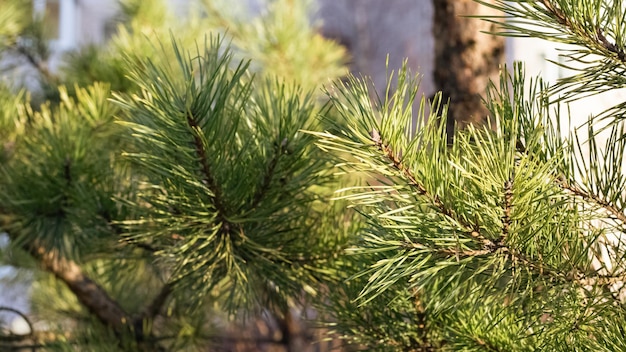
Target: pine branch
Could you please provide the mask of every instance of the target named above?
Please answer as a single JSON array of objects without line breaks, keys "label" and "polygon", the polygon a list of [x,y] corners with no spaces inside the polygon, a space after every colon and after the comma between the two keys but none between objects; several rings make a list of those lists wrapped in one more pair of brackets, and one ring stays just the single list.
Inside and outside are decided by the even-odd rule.
[{"label": "pine branch", "polygon": [[380,135],[378,131],[372,130],[371,135],[376,147],[381,151],[388,160],[392,162],[393,167],[403,176],[406,177],[410,185],[417,189],[419,195],[421,195],[429,199],[436,209],[442,214],[460,224],[464,227],[467,234],[477,240],[486,248],[497,248],[496,243],[484,237],[480,232],[480,226],[469,222],[465,219],[456,215],[453,209],[445,205],[437,194],[432,194],[425,188],[423,184],[419,182],[408,167],[401,162],[402,152],[396,152],[388,145],[383,143]]},{"label": "pine branch", "polygon": [[[621,276],[590,276],[579,273],[575,275],[570,272],[563,272],[555,268],[548,267],[543,263],[537,263],[505,244],[509,233],[511,221],[513,177],[505,182],[503,207],[504,213],[502,220],[502,235],[498,240],[494,241],[486,238],[480,234],[480,225],[469,223],[455,214],[453,210],[446,206],[437,195],[430,194],[405,165],[400,161],[401,153],[396,153],[390,146],[383,143],[379,133],[374,130],[371,134],[376,146],[392,164],[394,168],[407,178],[410,184],[418,190],[419,194],[431,200],[437,210],[442,214],[456,221],[466,228],[469,235],[480,243],[481,248],[475,249],[469,249],[430,247],[418,243],[403,242],[402,248],[409,249],[427,250],[432,253],[448,257],[473,257],[493,255],[509,255],[514,262],[520,262],[537,274],[557,279],[563,281],[575,282],[581,286],[596,284],[607,286],[626,279],[626,275]],[[626,225],[626,216],[613,205],[597,196],[590,194],[574,186],[569,185],[562,181],[560,186],[585,199],[593,201],[606,209]]]},{"label": "pine branch", "polygon": [[105,290],[86,275],[83,272],[79,265],[73,261],[69,260],[50,250],[36,242],[25,248],[35,259],[37,259],[44,269],[52,274],[67,285],[67,286],[74,294],[80,303],[102,323],[118,332],[127,331],[132,320],[129,314],[123,310],[119,304],[112,298],[108,294]]},{"label": "pine branch", "polygon": [[203,182],[210,190],[213,194],[214,205],[218,214],[218,218],[222,221],[226,221],[226,216],[227,210],[224,201],[221,189],[213,175],[207,155],[207,151],[199,134],[200,128],[194,116],[191,112],[187,112],[186,117],[187,124],[192,130],[194,146],[201,165],[203,176]]},{"label": "pine branch", "polygon": [[149,305],[147,305],[143,312],[139,317],[135,319],[136,324],[141,323],[146,319],[153,319],[160,313],[168,298],[172,292],[172,287],[169,283],[165,283],[158,294]]},{"label": "pine branch", "polygon": [[592,194],[585,191],[574,185],[568,183],[562,179],[558,183],[561,188],[568,191],[584,200],[595,204],[603,208],[621,222],[626,225],[626,215],[620,209],[610,202],[601,198],[597,195]]},{"label": "pine branch", "polygon": [[602,28],[596,28],[595,32],[596,38],[592,37],[578,30],[576,25],[571,20],[569,16],[564,13],[561,9],[556,6],[549,0],[540,0],[550,16],[558,23],[566,28],[573,33],[577,34],[591,42],[594,45],[614,54],[618,59],[619,63],[626,64],[626,52],[615,44],[610,42],[603,34]]}]

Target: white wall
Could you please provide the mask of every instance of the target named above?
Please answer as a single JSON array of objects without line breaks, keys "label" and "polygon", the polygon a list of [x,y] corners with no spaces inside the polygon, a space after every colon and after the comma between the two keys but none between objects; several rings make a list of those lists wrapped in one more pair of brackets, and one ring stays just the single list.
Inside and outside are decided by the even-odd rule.
[{"label": "white wall", "polygon": [[76,38],[77,45],[83,45],[89,43],[104,43],[107,33],[107,26],[116,14],[119,8],[118,4],[116,0],[76,0],[77,6],[77,24],[78,32]]},{"label": "white wall", "polygon": [[[507,59],[510,63],[514,60],[519,61],[523,61],[525,65],[527,77],[541,76],[545,80],[550,83],[556,83],[559,78],[563,78],[576,73],[575,71],[565,69],[545,60],[551,60],[572,65],[559,55],[559,49],[565,49],[574,47],[533,38],[510,38],[507,42]],[[626,89],[617,89],[612,91],[588,97],[583,99],[568,103],[572,119],[572,128],[584,124],[590,116],[599,114],[604,110],[618,103],[626,100]],[[563,112],[566,112],[567,106],[563,105]]]}]

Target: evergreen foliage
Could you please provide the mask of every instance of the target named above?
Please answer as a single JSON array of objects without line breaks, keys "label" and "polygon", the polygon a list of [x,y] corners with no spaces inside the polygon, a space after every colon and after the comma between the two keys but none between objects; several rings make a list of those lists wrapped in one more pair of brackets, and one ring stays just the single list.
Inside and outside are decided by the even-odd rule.
[{"label": "evergreen foliage", "polygon": [[[207,19],[191,17],[192,25],[176,29],[166,7],[139,1],[125,1],[125,15],[116,34],[104,49],[88,48],[72,55],[57,77],[44,83],[64,82],[42,106],[6,89],[2,91],[3,162],[0,166],[1,229],[9,234],[12,246],[6,256],[30,256],[35,261],[22,264],[36,269],[32,296],[33,314],[46,322],[54,338],[32,337],[51,350],[202,350],[221,342],[223,326],[231,318],[245,317],[264,311],[283,320],[297,301],[316,296],[321,287],[336,275],[331,264],[341,251],[347,232],[340,205],[327,206],[339,179],[333,175],[328,158],[312,143],[314,137],[302,130],[324,130],[318,116],[329,111],[320,99],[320,77],[307,74],[280,76],[260,66],[251,71],[248,52],[240,49],[235,60],[228,44],[212,33]],[[315,43],[319,52],[332,57],[323,64],[332,75],[344,72],[344,50],[310,30],[295,33],[298,39]],[[295,39],[282,33],[276,56]],[[310,65],[292,55],[283,65]],[[277,7],[265,16],[292,18]],[[300,28],[306,29],[308,12],[301,11]],[[258,63],[265,53],[256,52]]]},{"label": "evergreen foliage", "polygon": [[[397,87],[372,102],[365,98],[375,94],[367,80],[352,78],[347,86],[340,86],[331,92],[332,101],[349,125],[338,133],[318,133],[320,148],[340,157],[342,171],[368,174],[375,181],[364,187],[346,188],[340,193],[362,214],[366,224],[351,251],[359,264],[354,266],[344,289],[347,295],[333,295],[334,302],[325,307],[335,312],[336,330],[354,342],[375,350],[552,351],[613,351],[623,349],[623,300],[624,268],[623,147],[623,103],[601,112],[584,126],[589,139],[577,131],[565,138],[558,104],[621,87],[622,57],[621,23],[626,10],[616,1],[499,1],[492,6],[506,13],[504,17],[487,19],[502,25],[504,35],[532,36],[577,45],[565,54],[564,66],[575,69],[573,77],[566,77],[550,88],[539,80],[527,80],[519,63],[509,75],[504,68],[500,83],[490,86],[484,101],[490,112],[489,126],[471,126],[455,135],[450,145],[443,136],[445,117],[431,113],[441,111],[437,97],[430,104],[431,116],[424,117],[426,101],[421,103],[415,128],[411,123],[411,110],[416,84],[405,70],[400,70]],[[598,134],[603,130],[609,136],[605,144]]]},{"label": "evergreen foliage", "polygon": [[[0,229],[11,237],[11,248],[1,253],[0,260],[33,269],[32,301],[34,317],[46,322],[50,334],[29,336],[39,347],[54,351],[171,351],[204,350],[219,347],[221,323],[263,311],[286,320],[296,302],[313,301],[325,326],[351,349],[391,351],[612,351],[624,349],[624,268],[626,257],[621,237],[626,223],[622,162],[624,155],[623,103],[601,113],[587,124],[588,138],[561,130],[559,102],[620,87],[624,59],[621,22],[626,9],[606,1],[496,1],[508,21],[490,17],[509,35],[527,35],[578,45],[565,57],[579,64],[596,54],[590,64],[551,87],[536,79],[526,79],[521,63],[490,86],[484,100],[490,112],[489,124],[458,131],[453,138],[446,137],[446,107],[440,96],[415,102],[419,80],[403,66],[379,93],[366,78],[339,79],[344,72],[344,50],[320,37],[308,23],[306,1],[275,0],[260,17],[222,13],[208,0],[183,28],[168,15],[166,7],[128,0],[116,35],[104,49],[89,48],[72,56],[57,77],[41,70],[49,98],[40,106],[23,90],[0,88]],[[4,48],[14,48],[31,24],[19,16],[6,16],[0,9],[0,37]],[[598,126],[609,133],[608,143],[600,143]],[[17,338],[0,334],[0,348]],[[17,12],[16,4],[6,0],[0,7]]]}]

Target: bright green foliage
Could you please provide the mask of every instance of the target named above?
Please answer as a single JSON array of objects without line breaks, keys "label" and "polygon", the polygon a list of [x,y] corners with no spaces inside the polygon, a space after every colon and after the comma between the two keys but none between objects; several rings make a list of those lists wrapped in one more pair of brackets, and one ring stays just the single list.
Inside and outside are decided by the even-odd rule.
[{"label": "bright green foliage", "polygon": [[[339,134],[318,133],[320,149],[342,156],[342,170],[368,174],[377,181],[368,186],[345,189],[343,198],[350,200],[367,221],[354,251],[356,257],[371,264],[354,273],[358,277],[365,276],[367,280],[358,295],[348,286],[346,290],[364,312],[346,316],[340,295],[338,305],[330,304],[329,309],[335,310],[340,332],[345,323],[356,342],[391,350],[410,350],[422,346],[455,350],[481,350],[486,347],[502,350],[520,349],[562,350],[564,340],[579,339],[578,346],[592,348],[594,342],[583,337],[591,333],[600,336],[603,328],[623,319],[621,309],[614,309],[614,293],[596,283],[604,274],[593,267],[589,251],[600,232],[589,231],[590,213],[583,208],[584,202],[569,190],[574,181],[566,178],[572,170],[565,156],[573,150],[559,138],[561,132],[552,125],[544,99],[529,103],[536,90],[524,95],[523,71],[518,67],[513,77],[503,74],[501,85],[491,87],[487,103],[493,115],[492,127],[472,127],[455,135],[452,145],[448,145],[444,133],[443,117],[423,115],[425,100],[420,106],[417,129],[412,127],[412,102],[417,86],[404,69],[400,73],[397,87],[386,98],[370,103],[368,83],[352,78],[349,89],[339,87],[332,97],[336,107],[351,125]],[[392,325],[383,323],[392,315],[406,316]],[[441,110],[436,99],[428,110],[435,112]],[[387,296],[387,310],[375,310]],[[358,113],[361,119],[349,118]]]},{"label": "bright green foliage", "polygon": [[[40,106],[6,88],[0,92],[0,232],[8,232],[12,246],[0,259],[33,269],[32,312],[36,318],[46,321],[54,338],[41,341],[51,350],[107,351],[130,350],[204,350],[221,339],[220,330],[230,319],[253,315],[262,310],[280,318],[299,300],[316,297],[323,284],[337,278],[333,263],[343,247],[349,221],[339,204],[328,206],[338,179],[331,170],[328,157],[313,144],[314,137],[302,130],[324,130],[318,115],[327,113],[327,107],[320,102],[320,82],[339,76],[279,75],[260,69],[251,70],[248,60],[234,59],[228,44],[211,33],[209,23],[193,16],[184,28],[161,6],[139,1],[125,1],[125,16],[117,33],[104,48],[88,48],[69,57],[62,71],[43,83],[51,99]],[[324,62],[328,74],[344,73],[343,50],[309,30],[300,40],[314,35],[318,51],[333,58]],[[102,317],[118,308],[98,309],[108,301],[120,309],[114,319]],[[305,72],[318,73],[306,61],[297,61]],[[307,12],[300,12],[301,28],[305,28]],[[31,256],[31,261],[10,259]],[[86,296],[80,287],[92,290]],[[56,81],[69,84],[57,88]],[[96,296],[96,304],[85,303]]]},{"label": "bright green foliage", "polygon": [[[593,53],[601,57],[572,77],[566,78],[550,89],[540,82],[526,82],[520,64],[509,75],[504,68],[499,85],[491,85],[484,100],[491,113],[489,126],[472,126],[456,134],[451,145],[444,136],[444,117],[431,113],[441,111],[437,97],[427,108],[422,100],[415,128],[411,121],[416,83],[404,69],[399,72],[397,87],[371,102],[371,86],[367,81],[351,78],[347,86],[340,84],[331,91],[331,100],[348,125],[331,133],[317,133],[319,148],[339,157],[338,166],[345,172],[370,175],[369,185],[342,189],[341,198],[351,201],[366,223],[352,249],[354,264],[346,265],[348,279],[343,294],[335,294],[326,308],[334,312],[334,328],[352,342],[375,350],[526,351],[616,351],[624,348],[623,322],[625,317],[622,289],[626,255],[622,239],[626,218],[624,210],[622,103],[588,122],[590,140],[583,140],[577,133],[563,140],[559,112],[551,102],[573,99],[619,87],[624,64],[618,24],[626,13],[623,7],[602,1],[498,1],[496,6],[515,16],[502,26],[518,33],[586,46],[571,53]],[[610,119],[606,146],[597,137],[600,119]],[[604,35],[616,44],[606,44]]]},{"label": "bright green foliage", "polygon": [[13,45],[23,33],[29,22],[27,17],[30,13],[28,10],[28,6],[22,6],[16,2],[8,1],[4,1],[1,5],[0,23],[3,25],[0,28],[0,49],[4,49]]},{"label": "bright green foliage", "polygon": [[[449,139],[445,134],[445,107],[438,94],[432,101],[415,101],[418,80],[404,67],[382,92],[375,92],[367,79],[338,79],[343,72],[343,50],[319,37],[306,19],[307,2],[277,0],[260,16],[220,12],[209,2],[182,27],[175,24],[163,3],[150,6],[141,1],[124,1],[126,17],[106,49],[89,48],[69,60],[80,64],[50,80],[55,99],[33,108],[26,95],[0,89],[0,230],[8,232],[13,245],[2,258],[17,254],[32,257],[34,314],[46,320],[56,339],[43,342],[48,349],[63,351],[164,351],[207,350],[219,341],[220,323],[263,310],[281,319],[297,300],[313,299],[327,327],[355,349],[390,351],[612,351],[624,349],[623,273],[626,257],[620,237],[626,223],[623,169],[624,143],[621,104],[599,116],[608,121],[608,144],[599,143],[595,119],[588,124],[590,141],[576,134],[562,138],[559,110],[550,103],[619,86],[624,57],[620,21],[626,10],[605,1],[497,1],[493,4],[523,22],[553,29],[553,34],[518,27],[514,20],[502,25],[509,31],[587,46],[578,53],[595,53],[602,58],[554,87],[526,81],[521,64],[490,86],[484,100],[490,112],[489,126],[470,126]],[[228,44],[208,28],[233,35]],[[320,85],[332,78],[335,83],[326,85],[326,96],[319,96]],[[8,20],[0,33],[12,33],[14,24]],[[77,85],[55,87],[56,80]]]}]

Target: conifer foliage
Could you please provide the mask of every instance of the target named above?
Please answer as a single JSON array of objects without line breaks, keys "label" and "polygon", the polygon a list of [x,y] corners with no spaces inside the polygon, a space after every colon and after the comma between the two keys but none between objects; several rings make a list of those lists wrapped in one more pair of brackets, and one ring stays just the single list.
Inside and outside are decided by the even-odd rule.
[{"label": "conifer foliage", "polygon": [[[233,59],[233,52],[218,33],[202,32],[199,24],[180,37],[166,36],[167,17],[153,14],[159,7],[146,8],[139,2],[128,1],[125,8],[131,16],[107,48],[75,54],[69,59],[84,63],[76,70],[94,74],[82,77],[76,73],[55,78],[73,83],[73,88],[57,87],[56,98],[39,106],[26,100],[27,94],[12,95],[10,89],[3,90],[2,131],[3,142],[0,189],[2,231],[9,235],[11,256],[19,255],[26,263],[14,263],[36,269],[32,300],[35,317],[46,322],[54,338],[7,336],[7,341],[29,342],[53,350],[174,350],[205,349],[220,343],[222,326],[230,319],[251,316],[262,311],[283,320],[297,301],[316,296],[322,284],[334,278],[332,263],[345,243],[344,219],[338,207],[328,205],[337,181],[328,158],[313,144],[314,137],[304,130],[323,130],[318,115],[327,112],[319,93],[312,92],[319,78],[302,75],[288,80],[266,72],[259,66],[252,72],[248,59]],[[343,51],[334,44],[316,37],[318,49],[329,49],[336,59],[327,63],[334,72],[342,72]],[[151,19],[155,28],[152,38],[133,29],[149,25]],[[112,93],[107,83],[115,83],[118,90]],[[103,64],[88,60],[105,59]],[[91,70],[101,64],[105,69]]]},{"label": "conifer foliage", "polygon": [[[575,74],[551,86],[525,76],[521,63],[502,70],[499,82],[492,82],[484,99],[489,113],[487,125],[471,125],[449,138],[446,134],[446,107],[440,96],[415,102],[419,79],[404,67],[391,76],[385,90],[378,93],[366,78],[337,78],[343,71],[344,51],[311,32],[301,18],[273,27],[274,20],[233,23],[235,39],[231,44],[218,34],[238,17],[218,16],[208,4],[203,16],[191,17],[188,32],[170,31],[165,7],[146,7],[142,1],[124,1],[127,18],[108,47],[76,53],[69,60],[80,64],[74,74],[42,75],[43,88],[55,87],[42,105],[30,101],[28,92],[0,89],[0,228],[12,241],[0,258],[32,273],[33,318],[44,322],[49,334],[0,335],[0,347],[13,348],[25,343],[53,351],[182,351],[219,349],[223,323],[264,312],[289,321],[293,306],[312,301],[329,336],[342,338],[345,350],[416,351],[612,351],[624,349],[624,270],[626,254],[622,240],[625,225],[623,103],[601,112],[586,125],[587,136],[562,130],[559,104],[586,95],[621,87],[624,62],[622,21],[626,12],[619,2],[553,0],[529,1],[496,1],[485,2],[511,18],[488,18],[510,35],[527,35],[579,45],[566,55]],[[15,44],[24,17],[0,17],[0,37],[7,48]],[[291,0],[275,0],[271,20],[287,16],[279,5],[305,6]],[[289,43],[288,28],[301,28],[310,42]],[[287,326],[281,339],[268,342],[296,351]],[[284,67],[308,66],[296,74],[271,66],[279,56]],[[276,46],[245,42],[247,36],[277,40]],[[317,46],[329,52],[298,58],[296,47],[305,55]],[[321,95],[318,89],[327,76],[333,80]],[[313,69],[320,61],[332,66],[321,72]],[[601,129],[609,138],[604,144],[598,136]],[[153,25],[152,36],[141,31]],[[55,86],[64,80],[73,87]],[[104,59],[99,69],[94,58]]]},{"label": "conifer foliage", "polygon": [[364,97],[375,95],[368,81],[354,78],[330,92],[334,105],[349,125],[337,133],[317,133],[320,148],[338,157],[342,170],[361,174],[365,171],[375,182],[342,190],[342,197],[351,201],[366,222],[353,249],[353,261],[345,267],[353,273],[328,309],[335,311],[337,331],[350,340],[378,350],[429,351],[445,350],[482,351],[611,351],[624,349],[624,253],[623,102],[597,114],[585,126],[569,135],[561,129],[562,118],[559,104],[621,87],[624,10],[619,2],[545,0],[481,2],[506,13],[504,18],[487,18],[501,26],[503,34],[538,37],[578,46],[564,53],[563,65],[574,73],[550,87],[539,80],[526,79],[522,65],[517,63],[510,74],[504,67],[499,82],[491,85],[484,101],[490,113],[488,126],[471,126],[455,135],[451,144],[443,137],[445,116],[438,116],[440,101],[420,102],[416,127],[410,122],[416,83],[405,69],[400,71],[396,86],[372,102]]}]

